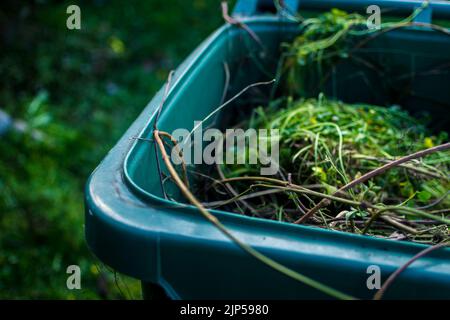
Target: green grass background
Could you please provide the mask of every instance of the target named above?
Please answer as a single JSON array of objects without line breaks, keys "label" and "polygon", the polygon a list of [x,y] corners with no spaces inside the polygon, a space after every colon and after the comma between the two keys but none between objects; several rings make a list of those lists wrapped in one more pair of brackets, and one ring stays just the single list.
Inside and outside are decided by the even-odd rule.
[{"label": "green grass background", "polygon": [[[21,298],[63,299],[140,298],[139,281],[122,276],[117,276],[90,253],[84,239],[83,187],[88,176],[165,81],[170,69],[174,68],[209,34],[222,24],[219,0],[212,0],[72,1],[68,2],[37,0],[33,1],[3,1],[0,5],[0,108],[26,125],[27,130],[21,133],[12,131],[0,138],[0,298],[14,299]],[[69,4],[77,4],[81,9],[81,30],[67,30],[66,25],[66,9]],[[66,267],[72,264],[81,266],[81,290],[67,290],[66,285]],[[40,133],[38,140],[32,131]]]}]

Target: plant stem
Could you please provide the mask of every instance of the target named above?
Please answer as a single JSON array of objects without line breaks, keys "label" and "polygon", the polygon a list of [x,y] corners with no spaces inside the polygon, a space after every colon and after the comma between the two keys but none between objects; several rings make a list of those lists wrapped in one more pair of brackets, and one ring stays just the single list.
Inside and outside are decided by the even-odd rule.
[{"label": "plant stem", "polygon": [[255,258],[277,271],[302,283],[312,287],[328,295],[338,299],[351,300],[356,298],[339,291],[301,274],[271,259],[238,239],[213,215],[207,210],[204,207],[201,203],[190,191],[185,185],[173,166],[165,149],[158,130],[154,130],[154,138],[159,147],[163,160],[174,181],[188,201],[197,208],[204,217],[216,227],[226,236],[246,252]]},{"label": "plant stem", "polygon": [[[352,188],[357,185],[383,173],[388,170],[401,164],[411,160],[423,157],[429,154],[450,149],[450,143],[446,143],[438,146],[433,147],[423,150],[417,152],[400,158],[384,165],[365,174],[359,178],[355,179],[342,187],[334,193],[341,191],[345,191]],[[307,220],[321,208],[327,205],[326,201],[322,200],[302,217],[293,223],[299,224],[304,222]]]},{"label": "plant stem", "polygon": [[[174,72],[173,70],[169,72],[168,79],[166,84],[164,93],[159,107],[153,124],[154,130],[156,130],[161,112],[166,100],[169,91],[170,85]],[[156,144],[154,142],[154,150],[156,161],[157,168],[159,177],[161,190],[165,199],[167,199],[167,194],[164,187],[162,171],[161,169],[160,162],[158,155],[157,148]]]},{"label": "plant stem", "polygon": [[398,268],[395,272],[391,274],[374,296],[373,299],[376,300],[380,300],[383,296],[387,289],[400,274],[401,273],[406,269],[414,262],[427,254],[431,252],[447,246],[450,244],[447,242],[443,242],[432,246],[431,246],[421,251],[408,261],[402,266]]}]

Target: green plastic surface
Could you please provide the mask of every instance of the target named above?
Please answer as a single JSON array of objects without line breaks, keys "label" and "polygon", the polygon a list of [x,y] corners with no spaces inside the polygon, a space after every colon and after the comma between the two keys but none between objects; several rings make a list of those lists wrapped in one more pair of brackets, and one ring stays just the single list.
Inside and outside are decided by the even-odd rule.
[{"label": "green plastic surface", "polygon": [[[151,138],[152,122],[162,97],[161,90],[92,174],[86,186],[86,237],[91,250],[105,263],[119,271],[144,281],[161,285],[170,297],[176,299],[241,298],[304,299],[327,298],[324,294],[280,274],[246,254],[205,220],[195,208],[165,200],[161,196],[153,146],[151,142],[133,139],[137,136]],[[371,298],[375,292],[367,288],[367,268],[371,265],[380,266],[383,281],[396,269],[425,247],[417,244],[393,241],[254,218],[225,212],[213,211],[229,230],[242,240],[277,261],[314,279],[359,298]],[[225,78],[223,62],[228,62],[232,77],[228,97],[248,84],[273,78],[279,55],[279,43],[290,39],[296,34],[296,25],[273,17],[253,17],[245,21],[264,42],[267,52],[262,54],[261,49],[244,31],[228,25],[222,27],[200,45],[177,70],[159,122],[160,129],[170,132],[178,128],[192,129],[194,119],[199,121],[220,104]],[[450,101],[450,72],[424,76],[418,74],[411,81],[393,80],[400,74],[427,70],[436,65],[450,62],[450,38],[435,32],[420,30],[399,30],[385,35],[371,42],[366,52],[389,66],[389,74],[381,77],[373,71],[345,63],[337,69],[326,93],[349,102],[365,102],[385,105],[395,103],[406,106],[413,112],[423,111],[424,106],[434,116],[436,129],[449,129],[448,105]],[[403,273],[386,293],[386,298],[450,298],[450,249],[443,249],[418,260]],[[231,108],[225,110],[225,115],[232,118],[236,109]],[[405,88],[409,89],[415,95],[403,94]]]}]

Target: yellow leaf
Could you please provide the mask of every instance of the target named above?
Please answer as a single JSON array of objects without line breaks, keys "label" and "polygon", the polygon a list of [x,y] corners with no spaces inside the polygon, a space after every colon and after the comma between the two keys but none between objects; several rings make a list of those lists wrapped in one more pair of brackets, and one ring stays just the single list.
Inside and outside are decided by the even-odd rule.
[{"label": "yellow leaf", "polygon": [[110,36],[109,43],[110,47],[114,53],[119,54],[117,55],[123,54],[125,50],[125,46],[122,40],[114,36],[112,36],[111,38]]},{"label": "yellow leaf", "polygon": [[433,140],[429,137],[428,137],[424,139],[424,145],[426,148],[430,148],[434,146]]},{"label": "yellow leaf", "polygon": [[98,275],[99,271],[98,273],[98,269],[93,263],[90,267],[90,272],[95,275]]}]

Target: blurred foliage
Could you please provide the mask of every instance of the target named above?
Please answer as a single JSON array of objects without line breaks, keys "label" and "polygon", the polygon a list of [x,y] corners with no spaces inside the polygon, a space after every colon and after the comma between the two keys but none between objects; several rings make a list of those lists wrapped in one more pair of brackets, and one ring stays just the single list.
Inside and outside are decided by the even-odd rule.
[{"label": "blurred foliage", "polygon": [[[3,1],[0,5],[0,73],[2,77],[0,89],[0,108],[15,118],[16,128],[0,138],[0,298],[56,298],[63,299],[140,297],[139,282],[122,276],[118,279],[89,252],[84,240],[83,186],[88,176],[164,82],[170,69],[175,68],[209,33],[222,24],[219,1],[205,0],[80,1],[70,2],[37,0],[33,1]],[[72,264],[78,264],[82,270],[82,290],[67,290],[66,285],[66,267]],[[69,4],[77,4],[81,9],[81,30],[67,30],[66,25],[66,9]]]}]

